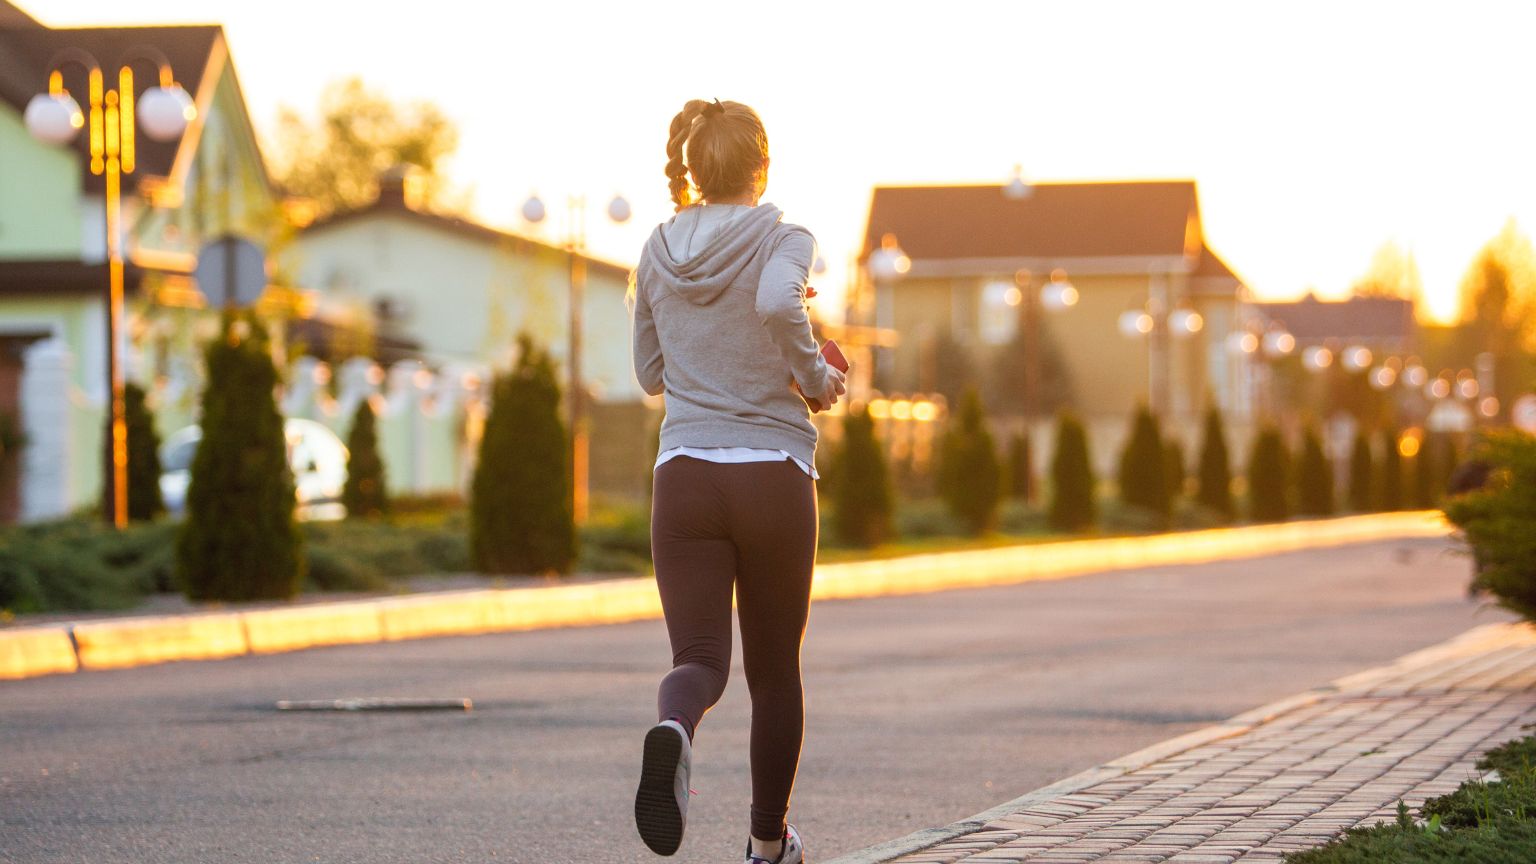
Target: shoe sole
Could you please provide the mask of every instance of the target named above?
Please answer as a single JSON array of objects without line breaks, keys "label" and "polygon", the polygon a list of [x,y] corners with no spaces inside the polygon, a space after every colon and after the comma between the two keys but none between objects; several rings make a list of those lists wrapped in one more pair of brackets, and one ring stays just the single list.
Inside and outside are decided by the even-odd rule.
[{"label": "shoe sole", "polygon": [[675,792],[676,775],[683,742],[676,731],[669,727],[658,726],[651,729],[645,738],[641,780],[636,794],[635,809],[636,826],[643,841],[655,853],[665,856],[673,855],[680,846],[683,833],[683,815],[679,808]]}]

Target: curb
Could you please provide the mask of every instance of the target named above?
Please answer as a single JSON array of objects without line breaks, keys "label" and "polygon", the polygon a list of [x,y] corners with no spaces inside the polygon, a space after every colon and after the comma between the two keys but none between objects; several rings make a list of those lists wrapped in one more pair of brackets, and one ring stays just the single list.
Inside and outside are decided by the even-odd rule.
[{"label": "curb", "polygon": [[982,830],[991,823],[1033,805],[1043,803],[1119,777],[1159,761],[1221,739],[1234,736],[1345,691],[1365,689],[1414,668],[1435,664],[1455,657],[1478,653],[1491,645],[1509,638],[1512,630],[1525,628],[1523,624],[1499,622],[1475,627],[1440,644],[1399,657],[1387,665],[1344,676],[1324,685],[1245,711],[1223,721],[1150,746],[1093,767],[962,820],[937,828],[928,828],[831,859],[825,864],[880,864]]},{"label": "curb", "polygon": [[[637,577],[598,583],[445,592],[394,598],[314,604],[253,611],[113,619],[0,631],[0,680],[99,669],[115,669],[180,660],[201,660],[289,651],[324,646],[616,623],[662,617],[653,578]],[[1075,540],[822,565],[815,570],[812,600],[867,598],[1008,585],[1141,567],[1205,563],[1380,540],[1446,536],[1450,530],[1439,511],[1418,511],[1119,538]]]}]

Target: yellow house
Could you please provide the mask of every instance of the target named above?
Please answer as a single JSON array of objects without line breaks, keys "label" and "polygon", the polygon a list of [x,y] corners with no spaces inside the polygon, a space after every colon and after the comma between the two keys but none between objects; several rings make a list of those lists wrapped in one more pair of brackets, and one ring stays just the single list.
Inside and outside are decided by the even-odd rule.
[{"label": "yellow house", "polygon": [[1036,184],[1023,197],[1009,197],[1002,186],[879,187],[873,193],[864,245],[864,261],[884,244],[897,246],[911,263],[906,272],[875,279],[867,323],[895,331],[896,344],[877,353],[874,385],[885,392],[940,392],[951,398],[966,386],[978,386],[992,415],[1016,426],[1025,415],[1044,432],[1057,409],[1070,408],[1085,420],[1096,461],[1107,471],[1123,440],[1128,412],[1146,402],[1162,417],[1164,427],[1191,447],[1208,398],[1240,424],[1247,404],[1240,360],[1229,351],[1227,336],[1236,328],[1244,284],[1205,242],[1194,181]]}]

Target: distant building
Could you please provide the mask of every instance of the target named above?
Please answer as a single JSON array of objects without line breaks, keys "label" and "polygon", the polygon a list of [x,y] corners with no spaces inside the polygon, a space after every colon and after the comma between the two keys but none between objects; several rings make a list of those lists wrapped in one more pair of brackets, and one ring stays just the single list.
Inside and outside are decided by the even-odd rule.
[{"label": "distant building", "polygon": [[[586,284],[583,318],[582,376],[592,400],[591,485],[598,491],[644,494],[645,427],[652,421],[631,368],[625,296],[630,268],[519,235],[422,208],[414,197],[409,175],[395,170],[382,178],[376,202],[309,225],[282,255],[283,266],[322,310],[309,324],[346,318],[345,309],[354,310],[381,346],[435,368],[469,369],[487,380],[494,369],[508,369],[517,334],[528,331],[564,369],[570,357],[569,298],[573,263],[584,268]],[[314,342],[339,335],[333,326],[310,326],[308,351],[325,356]]]},{"label": "distant building", "polygon": [[1298,348],[1318,346],[1335,350],[1358,345],[1380,354],[1408,355],[1418,350],[1418,331],[1413,300],[1395,297],[1355,296],[1339,301],[1323,301],[1310,293],[1298,301],[1253,303],[1252,307],[1269,321],[1280,325],[1295,338]]},{"label": "distant building", "polygon": [[[1071,407],[1087,421],[1098,461],[1107,465],[1120,445],[1127,415],[1141,402],[1152,402],[1174,434],[1191,429],[1211,396],[1226,412],[1243,411],[1242,376],[1237,359],[1227,348],[1227,337],[1237,326],[1243,282],[1206,243],[1194,181],[1037,184],[1024,199],[1010,199],[999,186],[880,187],[874,191],[864,245],[865,259],[890,234],[911,261],[910,272],[876,288],[873,324],[895,331],[898,343],[878,365],[876,387],[903,392],[941,389],[944,365],[964,367],[984,392],[1005,396],[1024,383],[1016,360],[1008,366],[1007,355],[1029,337],[1021,328],[1028,295],[1014,290],[1024,270],[1027,291],[1035,292],[1059,269],[1078,293],[1077,303],[1069,308],[1040,311],[1041,392],[1055,397],[1040,407],[1044,422],[1058,402]],[[1178,339],[1159,323],[1151,335],[1124,336],[1119,325],[1122,314],[1136,310],[1197,312],[1202,327]],[[1006,399],[994,396],[993,414],[1019,413]],[[954,365],[946,352],[960,352],[962,362]]]},{"label": "distant building", "polygon": [[[193,98],[198,114],[178,139],[160,143],[138,134],[136,170],[121,177],[125,260],[125,378],[145,385],[163,432],[191,420],[198,391],[198,347],[210,320],[190,279],[198,249],[210,238],[230,230],[260,240],[273,228],[279,200],[268,178],[220,26],[47,28],[4,0],[0,0],[0,413],[20,424],[28,439],[15,466],[0,465],[0,521],[48,519],[97,502],[101,486],[102,436],[109,408],[105,180],[90,171],[89,136],[83,132],[69,145],[59,148],[34,140],[23,123],[23,112],[34,95],[48,91],[50,65],[64,48],[85,49],[101,64],[107,86],[116,88],[119,65],[134,49],[149,45],[167,56],[177,80]],[[74,63],[62,69],[65,88],[89,111],[86,71]],[[140,89],[154,82],[151,68],[135,64]]]}]

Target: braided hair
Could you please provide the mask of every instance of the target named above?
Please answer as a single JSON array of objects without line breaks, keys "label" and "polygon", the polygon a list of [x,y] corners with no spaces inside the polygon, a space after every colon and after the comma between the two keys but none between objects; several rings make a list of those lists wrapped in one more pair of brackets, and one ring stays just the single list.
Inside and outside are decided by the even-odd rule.
[{"label": "braided hair", "polygon": [[767,136],[760,118],[749,106],[735,102],[690,100],[671,122],[666,152],[668,159],[665,171],[676,210],[680,211],[699,200],[733,197],[751,189],[760,182],[768,154]]}]

